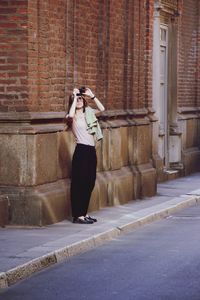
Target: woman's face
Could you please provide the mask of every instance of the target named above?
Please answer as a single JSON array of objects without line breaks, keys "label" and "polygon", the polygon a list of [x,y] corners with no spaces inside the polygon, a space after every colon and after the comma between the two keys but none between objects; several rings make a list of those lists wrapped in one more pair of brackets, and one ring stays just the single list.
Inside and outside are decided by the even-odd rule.
[{"label": "woman's face", "polygon": [[76,108],[79,109],[83,108],[84,104],[83,99],[81,96],[78,96],[77,101]]}]

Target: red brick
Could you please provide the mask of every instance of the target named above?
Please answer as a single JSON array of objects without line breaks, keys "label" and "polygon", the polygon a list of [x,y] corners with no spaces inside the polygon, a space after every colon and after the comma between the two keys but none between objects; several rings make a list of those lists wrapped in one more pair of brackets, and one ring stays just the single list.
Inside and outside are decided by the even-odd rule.
[{"label": "red brick", "polygon": [[17,9],[15,8],[5,7],[7,8],[2,7],[4,8],[0,7],[0,15],[3,14],[11,14],[16,13]]},{"label": "red brick", "polygon": [[18,66],[16,65],[2,65],[0,68],[1,71],[5,71],[16,70],[18,69]]},{"label": "red brick", "polygon": [[[19,0],[6,1],[0,0],[0,7],[2,19],[0,25],[0,36],[2,43],[0,49],[0,62],[3,67],[4,74],[0,72],[0,84],[6,84],[9,93],[16,93],[17,97],[9,110],[25,109],[45,111],[52,110],[64,110],[66,98],[75,86],[85,85],[90,86],[107,107],[111,109],[121,109],[151,107],[152,103],[152,61],[154,0],[134,1],[121,0],[117,1],[103,1],[91,0],[87,6],[84,0],[74,1],[59,0],[53,1],[46,0],[40,1],[31,0],[27,1]],[[197,37],[198,20],[197,13],[199,8],[197,0],[178,1],[179,5],[183,5],[182,14],[179,18],[179,50],[178,97],[179,105],[194,106],[200,93],[200,69],[197,64],[200,55],[196,48],[198,42]],[[29,101],[18,107],[17,102],[29,97]],[[28,92],[23,92],[24,85],[28,86]],[[8,95],[12,101],[13,95]]]},{"label": "red brick", "polygon": [[[7,85],[11,84],[15,84],[17,80],[15,78],[14,80],[12,79],[6,80],[8,79],[2,80],[0,79],[0,80],[0,84]],[[6,74],[3,74],[2,75],[4,75],[4,78],[6,78]],[[0,76],[1,79],[1,74],[0,75]]]},{"label": "red brick", "polygon": [[10,72],[6,74],[9,76],[7,77],[11,78],[26,77],[27,75],[27,73],[25,72],[11,72],[13,73]]},{"label": "red brick", "polygon": [[0,23],[1,28],[5,28],[3,27],[8,28],[16,28],[17,26],[17,24],[15,23],[10,23],[6,22],[8,23]]},{"label": "red brick", "polygon": [[23,1],[24,0],[18,0],[16,1],[12,0],[10,3],[11,7],[14,6],[18,6],[16,7],[21,6],[27,6],[27,0]]},{"label": "red brick", "polygon": [[7,87],[7,91],[10,92],[17,92],[26,91],[27,90],[27,86],[9,86],[11,87]]},{"label": "red brick", "polygon": [[179,53],[179,69],[178,92],[178,106],[195,106],[197,101],[197,55],[198,52],[196,50],[198,31],[199,21],[199,16],[197,15],[198,7],[198,1],[187,0],[189,1],[183,1],[182,11],[182,15],[180,20],[179,29],[180,27],[179,36],[179,46],[180,44]]},{"label": "red brick", "polygon": [[0,5],[0,7],[5,7],[3,6],[8,7],[9,3],[10,4],[8,0],[7,1],[5,0],[1,0]]}]

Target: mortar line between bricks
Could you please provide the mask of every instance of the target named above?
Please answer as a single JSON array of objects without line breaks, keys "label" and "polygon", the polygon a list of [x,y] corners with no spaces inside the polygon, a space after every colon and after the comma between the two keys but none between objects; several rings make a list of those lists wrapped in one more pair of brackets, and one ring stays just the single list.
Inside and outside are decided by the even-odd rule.
[{"label": "mortar line between bricks", "polygon": [[[117,226],[102,233],[96,234],[91,237],[56,250],[40,257],[32,260],[24,264],[18,266],[5,272],[0,272],[0,290],[7,288],[16,283],[27,278],[36,273],[48,267],[66,260],[73,256],[77,255],[99,246],[105,243],[122,234],[126,233],[131,230],[135,229],[145,224],[150,223],[156,220],[162,219],[168,216],[178,210],[194,205],[200,201],[200,195],[195,195],[195,196],[182,200],[180,196],[179,196],[182,201],[176,204],[171,205],[171,207],[164,208],[154,213],[147,214],[147,215],[134,220],[133,221],[121,226]],[[172,200],[165,202],[171,202],[174,198],[170,199]],[[22,274],[18,274],[21,269]],[[158,205],[153,206],[154,208],[158,207]]]}]

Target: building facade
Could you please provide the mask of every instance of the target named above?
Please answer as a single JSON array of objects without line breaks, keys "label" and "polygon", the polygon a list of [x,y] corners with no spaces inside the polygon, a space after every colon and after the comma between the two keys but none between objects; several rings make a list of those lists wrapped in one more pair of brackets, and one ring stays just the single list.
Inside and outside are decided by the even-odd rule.
[{"label": "building facade", "polygon": [[192,173],[200,170],[200,1],[196,0],[58,0],[0,0],[0,181],[1,193],[8,198],[8,204],[9,216],[7,221],[11,224],[30,225],[43,225],[61,221],[70,215],[70,167],[74,144],[72,133],[65,130],[64,116],[67,109],[68,98],[74,87],[89,86],[107,108],[100,118],[104,136],[103,141],[97,144],[98,162],[98,170],[96,184],[89,210],[96,210],[102,207],[126,203],[131,200],[155,195],[157,182]]}]

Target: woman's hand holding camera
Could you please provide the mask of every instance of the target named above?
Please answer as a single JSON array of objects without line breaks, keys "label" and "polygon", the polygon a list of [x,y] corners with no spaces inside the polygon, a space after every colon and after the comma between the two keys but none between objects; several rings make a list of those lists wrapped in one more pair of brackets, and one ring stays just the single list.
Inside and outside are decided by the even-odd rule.
[{"label": "woman's hand holding camera", "polygon": [[79,93],[79,89],[75,88],[74,88],[73,92],[74,100],[76,98],[78,93]]},{"label": "woman's hand holding camera", "polygon": [[95,96],[89,88],[85,88],[87,89],[85,90],[84,95],[91,97],[89,98],[94,98]]}]

